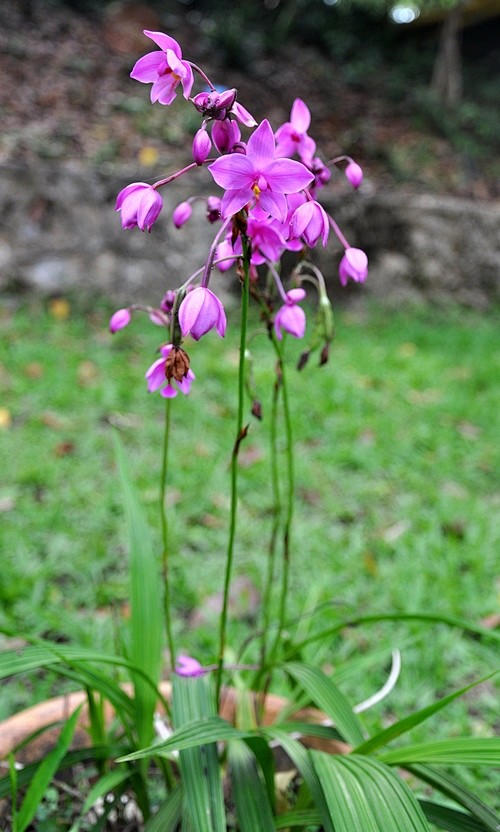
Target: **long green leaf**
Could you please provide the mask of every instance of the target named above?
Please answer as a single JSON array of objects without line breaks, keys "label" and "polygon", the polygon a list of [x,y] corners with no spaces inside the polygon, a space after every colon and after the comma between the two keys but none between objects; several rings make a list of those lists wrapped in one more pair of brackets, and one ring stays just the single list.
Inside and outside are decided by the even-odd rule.
[{"label": "long green leaf", "polygon": [[[118,746],[101,745],[86,748],[74,749],[66,753],[59,765],[58,772],[77,764],[106,760],[110,761],[114,759],[124,750],[124,746]],[[34,776],[39,765],[38,761],[34,763],[27,764],[17,772],[18,785],[20,789],[28,786]],[[0,778],[0,799],[7,798],[10,792],[9,777],[5,776]]]},{"label": "long green leaf", "polygon": [[387,767],[372,759],[356,755],[334,756],[319,752],[311,752],[315,769],[322,785],[331,816],[334,820],[336,832],[429,832],[429,827],[421,808],[406,784]]},{"label": "long green leaf", "polygon": [[123,762],[160,755],[167,755],[176,750],[183,750],[211,743],[233,739],[243,739],[256,733],[238,730],[220,717],[198,717],[175,731],[169,738],[144,749],[126,755],[118,759],[117,762]]},{"label": "long green leaf", "polygon": [[321,816],[318,811],[311,809],[301,809],[286,813],[275,818],[275,826],[277,830],[297,827],[316,826],[320,826],[321,822]]},{"label": "long green leaf", "polygon": [[497,671],[479,680],[456,691],[434,703],[424,708],[395,723],[363,743],[355,749],[355,753],[362,754],[369,754],[378,748],[383,746],[392,740],[410,730],[430,717],[472,688],[496,675],[500,671]]},{"label": "long green leaf", "polygon": [[451,808],[447,806],[424,800],[419,800],[420,805],[428,821],[440,827],[448,832],[488,832],[488,827],[484,825],[481,821],[469,814]]},{"label": "long green leaf", "polygon": [[[184,810],[196,832],[226,832],[226,825],[221,773],[216,743],[212,742],[185,749],[179,752],[179,765],[181,772]],[[172,710],[175,727],[191,724],[197,719],[202,727],[205,718],[214,718],[217,712],[217,705],[214,686],[212,677],[207,675],[195,678],[174,676],[172,690]]]},{"label": "long green leaf", "polygon": [[71,827],[69,832],[79,832],[81,825],[85,818],[86,813],[92,808],[96,801],[113,791],[131,777],[132,771],[124,769],[115,769],[102,776],[91,788],[88,793],[82,807],[79,818],[77,818]]},{"label": "long green leaf", "polygon": [[175,832],[181,817],[182,793],[181,787],[177,786],[171,792],[155,814],[149,819],[144,828],[144,832]]},{"label": "long green leaf", "polygon": [[379,757],[380,761],[390,765],[404,765],[408,763],[428,763],[448,765],[473,765],[500,766],[500,738],[464,738],[421,743],[403,747],[385,753]]},{"label": "long green leaf", "polygon": [[68,720],[64,726],[58,738],[56,745],[40,764],[37,769],[30,784],[17,817],[17,832],[25,832],[32,820],[39,804],[50,782],[57,770],[71,743],[80,713],[81,708],[78,708]]},{"label": "long green leaf", "polygon": [[463,619],[439,614],[414,612],[405,613],[383,613],[366,616],[361,616],[346,618],[329,627],[317,632],[297,643],[283,655],[285,660],[294,655],[308,645],[334,635],[347,627],[352,627],[367,624],[374,624],[384,621],[414,621],[424,623],[444,624],[450,627],[461,629],[466,632],[481,636],[486,640],[500,641],[500,634],[494,630],[485,628]]},{"label": "long green leaf", "polygon": [[291,662],[283,665],[283,669],[287,672],[309,693],[311,700],[331,718],[342,735],[353,745],[361,744],[364,740],[362,724],[345,696],[330,678],[315,666],[304,663]]},{"label": "long green leaf", "polygon": [[500,832],[500,818],[481,800],[461,783],[449,774],[432,768],[426,765],[412,764],[404,767],[410,772],[424,782],[430,785],[442,794],[452,799],[461,806],[465,808],[476,818],[483,822],[489,832]]},{"label": "long green leaf", "polygon": [[228,746],[228,761],[231,778],[232,791],[238,819],[241,832],[275,832],[272,809],[262,775],[258,768],[255,756],[246,744],[241,741],[229,741]]},{"label": "long green leaf", "polygon": [[[131,480],[123,448],[116,434],[114,434],[116,455],[118,462],[128,525],[129,537],[130,600],[131,612],[130,623],[131,645],[131,658],[157,686],[161,670],[162,646],[162,608],[158,570],[158,563],[152,546],[148,526]],[[157,701],[157,696],[150,686],[146,685],[141,677],[134,674],[133,678],[135,690],[136,722],[139,744],[144,745],[150,743],[154,735],[153,716]]]},{"label": "long green leaf", "polygon": [[266,733],[277,741],[290,758],[294,765],[300,773],[308,788],[321,818],[321,822],[325,832],[335,832],[335,830],[321,783],[315,769],[309,752],[297,741],[289,736],[281,727],[266,728]]}]

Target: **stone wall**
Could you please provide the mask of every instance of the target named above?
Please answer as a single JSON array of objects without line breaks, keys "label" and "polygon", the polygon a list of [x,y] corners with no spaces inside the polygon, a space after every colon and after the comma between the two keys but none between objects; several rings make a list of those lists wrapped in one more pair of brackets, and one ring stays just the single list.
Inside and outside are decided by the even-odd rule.
[{"label": "stone wall", "polygon": [[[194,185],[193,178],[172,184],[164,193],[166,208],[150,235],[137,230],[123,231],[113,206],[117,192],[128,183],[145,177],[144,171],[112,168],[97,170],[71,164],[53,166],[41,163],[34,168],[7,166],[0,167],[0,291],[57,294],[78,288],[85,293],[109,296],[118,304],[135,300],[156,303],[166,288],[175,287],[202,264],[215,229],[205,221],[202,205],[196,206],[191,222],[181,230],[172,228],[171,209],[186,197],[185,186]],[[438,302],[451,300],[483,309],[499,300],[500,274],[500,205],[427,195],[353,193],[339,200],[332,196],[322,199],[353,245],[366,249],[370,262],[370,277],[365,287],[352,286],[344,296],[361,293],[396,303],[422,299]],[[320,245],[313,254],[338,297],[337,270],[341,249],[331,242],[325,251]],[[223,282],[231,279],[227,276],[217,278],[217,290]],[[208,184],[203,176],[198,181]]]}]

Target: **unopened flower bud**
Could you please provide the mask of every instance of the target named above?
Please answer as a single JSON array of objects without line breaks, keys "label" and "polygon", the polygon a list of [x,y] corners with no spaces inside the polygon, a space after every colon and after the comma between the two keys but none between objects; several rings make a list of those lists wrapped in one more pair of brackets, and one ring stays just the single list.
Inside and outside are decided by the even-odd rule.
[{"label": "unopened flower bud", "polygon": [[195,135],[192,146],[192,152],[193,158],[197,165],[201,165],[208,158],[211,148],[211,141],[205,128],[200,128]]},{"label": "unopened flower bud", "polygon": [[161,302],[160,307],[164,313],[168,313],[172,311],[175,301],[176,293],[172,290],[168,290],[164,296]]},{"label": "unopened flower bud", "polygon": [[261,402],[257,399],[254,399],[252,403],[251,414],[259,420],[261,421],[262,419],[262,406]]},{"label": "unopened flower bud", "polygon": [[175,667],[175,672],[178,676],[187,677],[196,677],[204,675],[206,671],[198,661],[192,657],[184,655],[178,655]]},{"label": "unopened flower bud", "polygon": [[109,323],[109,329],[112,334],[124,328],[130,323],[131,319],[131,313],[128,308],[124,308],[116,311],[112,316]]},{"label": "unopened flower bud", "polygon": [[241,139],[241,132],[236,122],[227,119],[223,121],[216,121],[212,127],[212,140],[219,153],[224,154],[231,152],[234,146]]},{"label": "unopened flower bud", "polygon": [[347,178],[351,184],[355,189],[358,189],[362,182],[363,178],[363,172],[361,167],[355,162],[351,160],[345,169],[345,174]]},{"label": "unopened flower bud", "polygon": [[346,287],[349,277],[356,282],[365,282],[368,272],[368,259],[366,253],[360,249],[351,247],[345,250],[345,254],[340,263],[339,268],[339,275],[341,284]]},{"label": "unopened flower bud", "polygon": [[192,214],[192,208],[189,202],[184,201],[177,205],[172,214],[172,219],[173,223],[176,228],[181,228],[184,224],[188,222]]},{"label": "unopened flower bud", "polygon": [[221,219],[220,209],[221,203],[221,199],[215,196],[211,196],[207,198],[206,207],[206,215],[209,222],[213,223]]}]

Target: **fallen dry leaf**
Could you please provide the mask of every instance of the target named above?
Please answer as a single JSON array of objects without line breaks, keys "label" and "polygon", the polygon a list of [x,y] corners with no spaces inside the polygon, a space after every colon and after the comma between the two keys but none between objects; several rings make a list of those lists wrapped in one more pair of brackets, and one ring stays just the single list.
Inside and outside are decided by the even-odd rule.
[{"label": "fallen dry leaf", "polygon": [[55,319],[60,320],[65,320],[69,317],[70,311],[70,305],[68,301],[64,298],[55,298],[49,301],[48,308],[49,312]]},{"label": "fallen dry leaf", "polygon": [[70,441],[64,441],[55,446],[54,451],[55,455],[59,457],[63,457],[73,453],[75,449],[75,444]]},{"label": "fallen dry leaf", "polygon": [[151,146],[144,146],[139,149],[138,155],[138,160],[141,165],[150,167],[156,165],[158,161],[159,156],[159,152],[155,147]]},{"label": "fallen dry leaf", "polygon": [[84,360],[79,365],[77,371],[77,378],[80,385],[87,386],[93,384],[100,374],[97,367],[91,360]]},{"label": "fallen dry leaf", "polygon": [[31,362],[25,366],[24,371],[27,376],[32,379],[37,379],[41,378],[44,374],[44,368],[42,364],[38,362]]},{"label": "fallen dry leaf", "polygon": [[10,411],[4,407],[0,407],[0,429],[6,429],[10,427],[12,423],[12,419]]},{"label": "fallen dry leaf", "polygon": [[52,411],[43,411],[40,417],[40,421],[46,426],[55,430],[60,430],[67,429],[69,425],[68,419]]}]

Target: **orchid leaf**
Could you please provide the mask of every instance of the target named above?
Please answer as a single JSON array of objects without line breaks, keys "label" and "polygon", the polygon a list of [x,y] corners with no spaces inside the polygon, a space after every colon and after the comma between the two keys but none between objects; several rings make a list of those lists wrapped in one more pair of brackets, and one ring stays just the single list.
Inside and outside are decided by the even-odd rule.
[{"label": "orchid leaf", "polygon": [[439,827],[447,832],[488,832],[488,827],[481,821],[471,815],[434,802],[423,800],[419,800],[422,809],[428,821]]},{"label": "orchid leaf", "polygon": [[496,675],[498,671],[495,672],[471,684],[466,686],[455,692],[395,723],[363,743],[355,749],[355,753],[362,754],[368,754],[381,747],[415,727],[417,725],[423,722],[445,707],[457,698],[476,686]]},{"label": "orchid leaf", "polygon": [[[131,597],[130,603],[131,609],[130,625],[131,647],[131,659],[157,685],[160,677],[162,653],[162,607],[157,559],[153,549],[147,524],[130,476],[123,447],[115,434],[115,449],[118,462],[128,524]],[[133,672],[133,679],[135,691],[135,721],[139,743],[145,745],[150,743],[154,734],[153,716],[157,701],[157,694],[153,688],[145,683],[143,678]]]},{"label": "orchid leaf", "polygon": [[500,766],[500,738],[461,738],[428,742],[402,747],[385,753],[377,759],[389,765],[404,765],[408,763],[427,763],[447,765],[470,765]]},{"label": "orchid leaf", "polygon": [[262,773],[259,769],[255,756],[245,742],[235,740],[228,742],[228,760],[234,801],[241,832],[275,832],[272,808]]},{"label": "orchid leaf", "polygon": [[[179,762],[183,791],[183,802],[184,812],[194,828],[198,832],[227,832],[221,774],[216,742],[202,742],[179,751]],[[211,676],[185,677],[174,676],[172,690],[172,711],[175,726],[180,728],[198,723],[198,727],[203,727],[203,719],[216,719],[217,709],[215,690]]]},{"label": "orchid leaf", "polygon": [[322,786],[331,816],[334,820],[336,832],[430,832],[430,828],[419,804],[405,783],[389,768],[370,758],[354,755],[330,755],[320,752],[311,752],[314,767]]},{"label": "orchid leaf", "polygon": [[405,766],[406,769],[421,780],[465,808],[491,832],[500,832],[500,818],[473,793],[448,773],[436,770],[427,765],[414,764]]},{"label": "orchid leaf", "polygon": [[179,784],[171,792],[155,814],[149,819],[144,828],[144,832],[173,832],[177,829],[181,814],[182,798],[182,791]]},{"label": "orchid leaf", "polygon": [[70,717],[62,729],[55,746],[38,766],[31,781],[17,816],[17,832],[25,832],[33,819],[37,808],[48,786],[70,746],[76,727],[81,708],[80,706]]},{"label": "orchid leaf", "polygon": [[283,665],[283,669],[287,672],[309,693],[311,700],[330,717],[346,740],[354,745],[361,744],[364,740],[362,723],[353,711],[352,707],[345,696],[330,678],[314,665],[302,663],[291,662]]}]

